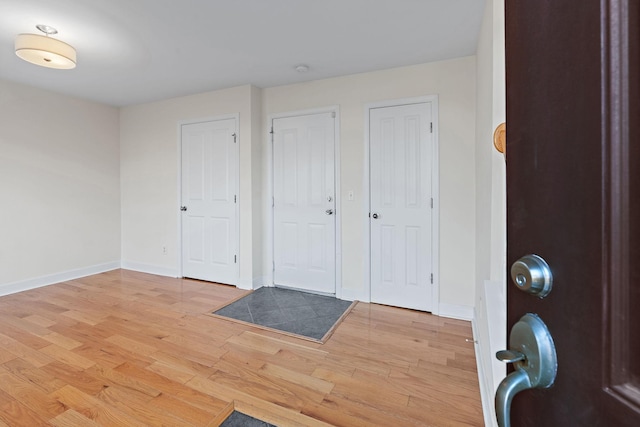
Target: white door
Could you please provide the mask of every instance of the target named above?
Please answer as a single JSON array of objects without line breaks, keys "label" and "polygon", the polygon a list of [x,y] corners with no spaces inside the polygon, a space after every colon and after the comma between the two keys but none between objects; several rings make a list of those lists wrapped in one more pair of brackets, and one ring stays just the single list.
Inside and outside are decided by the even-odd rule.
[{"label": "white door", "polygon": [[336,244],[335,235],[336,224],[335,199],[335,120],[333,112],[277,119],[273,120],[274,222],[274,284],[324,293],[335,293],[336,286],[335,269]]},{"label": "white door", "polygon": [[237,263],[238,243],[237,216],[237,195],[238,165],[235,118],[182,125],[181,132],[182,154],[182,269],[184,277],[229,284],[236,284],[238,273]]},{"label": "white door", "polygon": [[427,311],[432,311],[432,160],[433,140],[432,125],[432,103],[424,103],[370,109],[370,211],[371,301],[379,303]]}]

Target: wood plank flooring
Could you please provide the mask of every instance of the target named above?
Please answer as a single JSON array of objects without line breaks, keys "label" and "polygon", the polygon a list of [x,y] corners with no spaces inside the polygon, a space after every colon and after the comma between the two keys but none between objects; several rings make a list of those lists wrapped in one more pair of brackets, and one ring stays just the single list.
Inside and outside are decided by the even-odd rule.
[{"label": "wood plank flooring", "polygon": [[482,426],[483,422],[473,344],[465,340],[472,337],[470,322],[446,319],[419,312],[359,302],[325,344],[314,343],[209,316],[210,311],[245,292],[232,287],[191,280],[174,279],[124,270],[117,270],[0,298],[0,426],[216,426],[234,409],[280,426]]}]

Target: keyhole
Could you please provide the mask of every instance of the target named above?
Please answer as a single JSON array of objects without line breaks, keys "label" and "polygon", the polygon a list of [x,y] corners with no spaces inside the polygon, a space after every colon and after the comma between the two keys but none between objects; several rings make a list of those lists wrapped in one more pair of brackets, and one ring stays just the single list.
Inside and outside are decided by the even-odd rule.
[{"label": "keyhole", "polygon": [[523,287],[526,285],[527,281],[526,277],[522,274],[517,274],[516,277],[516,283],[519,287]]}]

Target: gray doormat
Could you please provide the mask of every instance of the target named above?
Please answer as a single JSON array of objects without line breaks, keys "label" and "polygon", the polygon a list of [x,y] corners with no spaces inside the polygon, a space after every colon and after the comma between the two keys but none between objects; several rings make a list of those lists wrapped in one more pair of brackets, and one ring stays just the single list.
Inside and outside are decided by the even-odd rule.
[{"label": "gray doormat", "polygon": [[220,424],[220,427],[276,427],[275,425],[262,421],[237,411],[233,411],[230,416],[226,418],[222,424]]},{"label": "gray doormat", "polygon": [[271,287],[262,287],[211,313],[218,316],[293,335],[319,342],[324,342],[331,334],[337,325],[357,302],[345,301],[332,297],[313,294],[301,291]]}]

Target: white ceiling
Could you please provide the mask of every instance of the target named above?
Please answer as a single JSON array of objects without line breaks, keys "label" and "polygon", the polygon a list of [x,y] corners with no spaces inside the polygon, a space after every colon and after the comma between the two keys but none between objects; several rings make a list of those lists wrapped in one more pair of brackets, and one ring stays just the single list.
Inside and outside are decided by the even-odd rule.
[{"label": "white ceiling", "polygon": [[[251,83],[261,88],[471,55],[475,53],[485,0],[0,0],[0,79],[23,83],[115,106],[130,105]],[[37,33],[36,24],[46,24],[59,29],[56,37],[77,48],[78,64],[74,70],[57,70],[42,68],[20,60],[14,53],[14,39],[18,33]],[[306,63],[310,69],[306,74],[296,73],[294,66]]]}]

